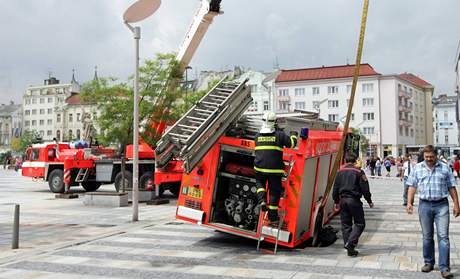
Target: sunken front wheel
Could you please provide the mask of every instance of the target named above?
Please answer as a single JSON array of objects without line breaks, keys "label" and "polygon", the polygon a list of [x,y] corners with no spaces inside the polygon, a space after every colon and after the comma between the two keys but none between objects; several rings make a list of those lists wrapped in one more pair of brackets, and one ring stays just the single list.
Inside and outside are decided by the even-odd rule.
[{"label": "sunken front wheel", "polygon": [[63,193],[65,189],[64,183],[63,180],[63,170],[59,169],[55,169],[49,174],[48,181],[49,186],[50,190],[54,193]]}]

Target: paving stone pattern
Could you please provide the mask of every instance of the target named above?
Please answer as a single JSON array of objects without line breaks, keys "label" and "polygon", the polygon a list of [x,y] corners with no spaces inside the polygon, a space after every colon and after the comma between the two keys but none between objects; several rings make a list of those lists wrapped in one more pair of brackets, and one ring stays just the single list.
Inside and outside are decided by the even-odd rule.
[{"label": "paving stone pattern", "polygon": [[[63,248],[0,265],[0,278],[185,278],[189,279],[202,278],[206,279],[217,278],[343,278],[347,279],[384,278],[440,278],[439,270],[425,275],[419,271],[422,264],[422,241],[417,214],[410,216],[405,213],[401,198],[402,187],[398,179],[370,179],[375,205],[374,209],[365,208],[367,224],[359,246],[360,256],[356,258],[346,256],[341,239],[329,247],[315,248],[310,247],[293,249],[282,248],[276,256],[257,252],[255,241],[221,233],[175,220],[171,218],[166,221],[158,222],[129,230],[121,234],[95,239],[86,243]],[[451,257],[453,272],[457,273],[460,262],[460,251],[456,244],[460,242],[459,220],[451,218]],[[332,220],[333,227],[339,228],[339,220]],[[75,226],[86,225],[86,222],[75,222]]]}]

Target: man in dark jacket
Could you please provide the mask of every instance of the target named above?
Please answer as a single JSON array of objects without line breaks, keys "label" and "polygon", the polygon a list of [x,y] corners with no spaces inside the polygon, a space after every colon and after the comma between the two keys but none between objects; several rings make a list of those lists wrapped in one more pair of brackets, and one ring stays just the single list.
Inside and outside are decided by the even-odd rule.
[{"label": "man in dark jacket", "polygon": [[[282,190],[281,179],[284,174],[283,147],[294,148],[298,142],[295,131],[290,137],[283,132],[275,129],[276,119],[276,114],[273,112],[266,112],[263,117],[263,124],[262,128],[255,138],[255,155],[254,168],[256,172],[257,195],[258,201],[262,211],[268,210],[268,217],[269,221],[272,225],[276,225],[279,220],[278,211],[278,206]],[[266,203],[266,186],[268,180],[269,197],[269,204]]]},{"label": "man in dark jacket", "polygon": [[346,164],[338,171],[335,181],[333,191],[333,197],[336,208],[341,208],[341,215],[342,233],[344,242],[344,246],[347,251],[348,256],[357,256],[359,252],[354,249],[358,242],[360,236],[364,230],[365,226],[365,219],[361,199],[362,195],[363,196],[371,208],[374,206],[372,201],[367,178],[363,171],[355,168],[356,156],[353,154],[347,154],[345,160]]}]

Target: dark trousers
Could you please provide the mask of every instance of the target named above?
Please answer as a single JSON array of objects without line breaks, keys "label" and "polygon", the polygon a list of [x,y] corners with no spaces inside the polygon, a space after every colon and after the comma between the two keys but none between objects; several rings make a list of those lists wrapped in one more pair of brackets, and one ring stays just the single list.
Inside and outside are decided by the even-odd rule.
[{"label": "dark trousers", "polygon": [[256,183],[258,191],[257,196],[258,202],[266,201],[266,197],[267,195],[266,191],[261,191],[258,189],[265,189],[268,181],[269,197],[269,204],[268,202],[269,207],[268,216],[269,220],[274,221],[278,219],[278,206],[280,198],[282,191],[282,186],[281,182],[282,176],[276,175],[265,174],[257,172],[256,175]]},{"label": "dark trousers", "polygon": [[359,238],[364,230],[365,226],[365,221],[363,208],[362,203],[359,199],[347,197],[343,197],[340,201],[341,213],[341,217],[342,233],[345,246],[355,247],[358,243]]},{"label": "dark trousers", "polygon": [[371,175],[372,176],[376,175],[375,174],[375,167],[370,167]]}]

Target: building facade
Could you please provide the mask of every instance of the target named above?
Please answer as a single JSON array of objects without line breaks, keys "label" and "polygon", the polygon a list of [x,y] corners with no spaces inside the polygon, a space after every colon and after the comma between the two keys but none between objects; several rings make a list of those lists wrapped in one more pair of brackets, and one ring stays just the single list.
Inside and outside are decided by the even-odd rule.
[{"label": "building facade", "polygon": [[433,98],[433,103],[434,131],[435,131],[433,140],[436,146],[447,147],[458,147],[460,138],[459,137],[459,121],[457,113],[457,106],[458,96],[439,95],[437,98]]},{"label": "building facade", "polygon": [[15,137],[20,137],[22,132],[22,106],[19,104],[14,104],[14,102],[10,102],[8,105],[4,104],[0,104],[0,150],[8,150],[11,144],[11,140]]},{"label": "building facade", "polygon": [[[360,76],[357,87],[351,118],[350,126],[361,130],[371,144],[366,154],[371,155],[385,156],[389,155],[398,156],[405,152],[404,147],[407,145],[432,143],[431,99],[433,87],[421,79],[411,74],[392,75],[382,75],[374,70],[370,64],[362,64],[360,70]],[[354,70],[354,65],[339,66],[288,70],[282,70],[276,79],[274,96],[276,112],[291,112],[296,109],[319,112],[320,118],[342,124],[345,120],[351,95]]]}]

